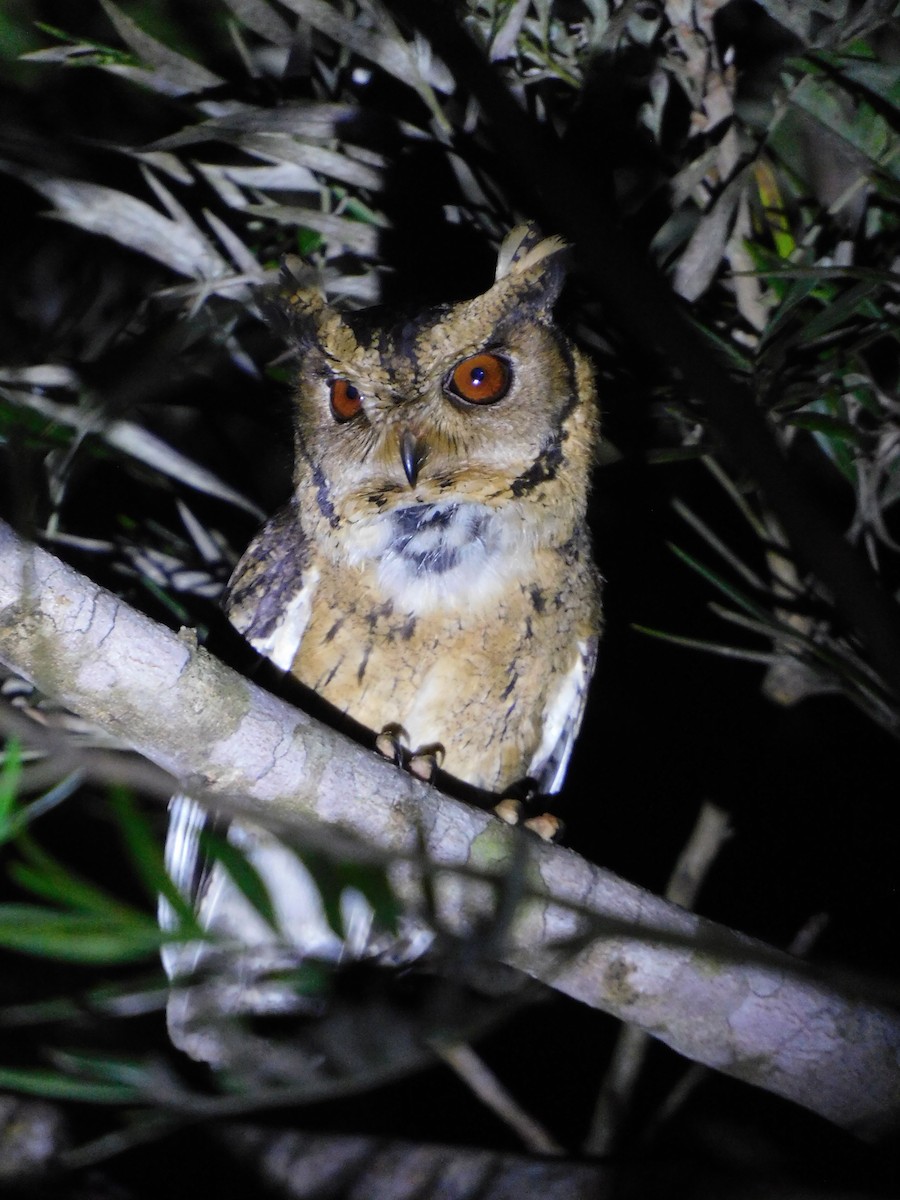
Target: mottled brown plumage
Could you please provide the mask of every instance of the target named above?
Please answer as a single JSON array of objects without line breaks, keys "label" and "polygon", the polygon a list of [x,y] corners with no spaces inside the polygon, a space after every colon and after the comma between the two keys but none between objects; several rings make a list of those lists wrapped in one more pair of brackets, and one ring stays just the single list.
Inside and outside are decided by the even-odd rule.
[{"label": "mottled brown plumage", "polygon": [[403,727],[412,748],[441,743],[447,773],[495,793],[528,776],[547,792],[559,789],[582,710],[600,626],[599,580],[591,559],[585,516],[588,477],[598,432],[593,376],[586,360],[552,322],[552,308],[562,280],[559,241],[519,226],[501,247],[496,283],[475,299],[404,318],[372,310],[345,315],[327,306],[317,292],[296,287],[286,300],[299,361],[296,401],[296,470],[293,502],[255,538],[233,576],[227,607],[232,620],[256,647],[332,704],[375,732],[392,723]]}]

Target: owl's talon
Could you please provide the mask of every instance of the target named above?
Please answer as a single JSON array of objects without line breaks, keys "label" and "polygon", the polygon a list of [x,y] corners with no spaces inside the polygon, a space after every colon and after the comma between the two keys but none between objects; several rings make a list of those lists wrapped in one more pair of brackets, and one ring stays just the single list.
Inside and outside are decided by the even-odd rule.
[{"label": "owl's talon", "polygon": [[399,766],[403,765],[404,757],[404,742],[409,741],[406,732],[400,724],[387,724],[375,738],[375,748],[378,754]]},{"label": "owl's talon", "polygon": [[524,807],[520,801],[513,797],[506,797],[500,801],[494,808],[494,814],[509,825],[520,825],[524,811]]},{"label": "owl's talon", "polygon": [[[523,820],[527,799],[525,803],[516,795],[508,795],[499,801],[492,811],[502,820],[511,825],[520,825],[529,830],[545,841],[551,842],[560,837],[564,831],[563,822],[553,814],[546,812]],[[536,796],[535,790],[531,788],[528,800]]]},{"label": "owl's talon", "polygon": [[418,748],[411,756],[408,763],[408,769],[416,777],[428,783],[432,781],[436,772],[443,761],[445,754],[444,748],[439,742]]},{"label": "owl's talon", "polygon": [[551,813],[544,813],[539,816],[527,819],[523,822],[523,826],[531,831],[546,842],[552,842],[558,839],[564,831],[564,823]]}]

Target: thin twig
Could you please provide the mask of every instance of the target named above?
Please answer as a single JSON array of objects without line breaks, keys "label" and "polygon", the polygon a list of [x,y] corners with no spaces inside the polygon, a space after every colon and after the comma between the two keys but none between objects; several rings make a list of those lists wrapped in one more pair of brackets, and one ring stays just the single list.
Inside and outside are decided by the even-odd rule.
[{"label": "thin twig", "polygon": [[435,1051],[450,1068],[463,1080],[473,1093],[520,1137],[524,1145],[533,1153],[562,1156],[564,1150],[535,1119],[526,1113],[469,1045],[460,1043],[452,1045],[434,1045]]}]

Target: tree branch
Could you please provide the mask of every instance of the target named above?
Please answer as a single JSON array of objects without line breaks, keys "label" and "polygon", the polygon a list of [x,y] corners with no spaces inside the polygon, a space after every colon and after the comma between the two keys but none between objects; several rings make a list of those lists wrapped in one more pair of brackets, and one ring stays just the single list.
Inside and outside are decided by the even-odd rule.
[{"label": "tree branch", "polygon": [[424,852],[442,923],[463,935],[495,910],[496,890],[484,877],[500,880],[527,847],[520,902],[497,957],[571,996],[639,1026],[686,1056],[794,1101],[863,1136],[874,1137],[896,1130],[900,1108],[900,1019],[893,1011],[840,992],[814,977],[797,961],[667,903],[562,849],[510,829],[489,814],[446,797],[247,681],[198,648],[192,638],[167,631],[0,523],[0,661],[79,714],[117,735],[191,791],[200,787],[209,801],[239,795],[258,823],[292,827],[313,822],[354,836],[399,862],[393,873],[412,902],[420,894],[413,866]]}]

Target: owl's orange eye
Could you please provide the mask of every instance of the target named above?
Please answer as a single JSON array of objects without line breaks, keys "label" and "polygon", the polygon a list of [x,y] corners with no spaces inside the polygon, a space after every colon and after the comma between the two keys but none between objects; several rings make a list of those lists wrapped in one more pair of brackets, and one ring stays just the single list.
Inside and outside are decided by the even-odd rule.
[{"label": "owl's orange eye", "polygon": [[330,385],[330,397],[332,412],[336,420],[340,422],[348,421],[357,415],[361,409],[361,394],[355,386],[345,379],[336,379]]},{"label": "owl's orange eye", "polygon": [[483,352],[464,359],[453,370],[447,385],[454,394],[472,404],[491,404],[501,399],[508,391],[511,380],[511,371],[509,363],[504,359],[492,353]]}]

